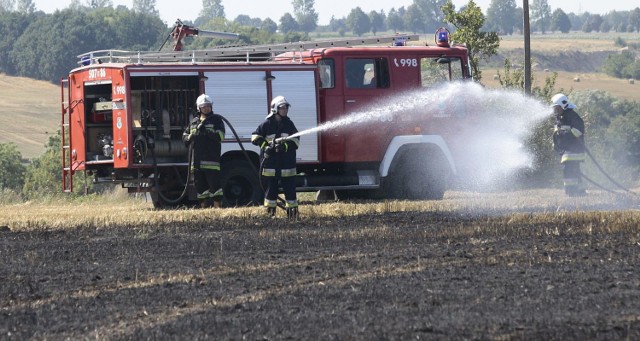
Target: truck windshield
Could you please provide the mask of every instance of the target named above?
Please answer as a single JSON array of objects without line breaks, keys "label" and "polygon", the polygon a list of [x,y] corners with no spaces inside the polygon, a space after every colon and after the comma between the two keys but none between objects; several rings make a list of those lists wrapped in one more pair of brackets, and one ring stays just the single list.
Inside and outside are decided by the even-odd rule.
[{"label": "truck windshield", "polygon": [[433,87],[443,82],[463,80],[464,76],[462,72],[463,68],[461,59],[456,57],[431,57],[427,58],[422,58],[420,63],[421,69],[421,83],[422,87]]}]

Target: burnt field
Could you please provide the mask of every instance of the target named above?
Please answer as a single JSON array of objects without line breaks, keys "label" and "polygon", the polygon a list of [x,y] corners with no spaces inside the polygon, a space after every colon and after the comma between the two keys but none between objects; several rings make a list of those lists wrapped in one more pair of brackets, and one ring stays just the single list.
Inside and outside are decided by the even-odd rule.
[{"label": "burnt field", "polygon": [[587,198],[564,198],[560,191],[549,190],[486,194],[450,193],[439,202],[304,203],[299,222],[263,218],[259,208],[156,211],[141,200],[114,200],[110,202],[26,204],[0,206],[0,339],[251,339],[604,339],[640,339],[640,199],[634,196],[617,196],[593,191]]}]

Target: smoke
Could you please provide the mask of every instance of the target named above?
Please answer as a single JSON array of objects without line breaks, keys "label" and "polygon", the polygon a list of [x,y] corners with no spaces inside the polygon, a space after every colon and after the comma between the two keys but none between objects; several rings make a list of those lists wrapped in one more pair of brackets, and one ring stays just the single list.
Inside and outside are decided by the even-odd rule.
[{"label": "smoke", "polygon": [[463,83],[450,83],[434,89],[423,89],[383,99],[367,109],[349,114],[338,120],[327,122],[319,126],[298,133],[293,136],[298,136],[377,121],[396,122],[406,120],[408,116],[420,115],[412,118],[443,120],[451,122],[445,140],[454,154],[459,173],[458,179],[461,186],[489,188],[493,186],[503,187],[515,170],[532,167],[533,157],[527,150],[525,142],[535,128],[542,120],[550,118],[552,111],[549,105],[515,91],[487,89],[476,83],[465,82]]}]

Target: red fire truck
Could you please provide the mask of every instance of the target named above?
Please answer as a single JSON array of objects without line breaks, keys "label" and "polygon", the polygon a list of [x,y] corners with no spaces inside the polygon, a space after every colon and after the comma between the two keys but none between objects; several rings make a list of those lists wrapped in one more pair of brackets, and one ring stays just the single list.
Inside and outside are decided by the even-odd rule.
[{"label": "red fire truck", "polygon": [[[79,56],[79,65],[62,81],[63,191],[73,192],[73,175],[81,170],[92,177],[94,182],[120,184],[131,192],[150,192],[155,207],[170,207],[184,204],[195,198],[188,167],[188,151],[181,139],[182,133],[195,113],[195,101],[199,94],[206,93],[212,98],[214,111],[227,119],[227,135],[222,147],[222,180],[226,206],[234,206],[261,203],[263,194],[258,173],[260,151],[250,143],[251,133],[267,115],[271,98],[283,94],[292,105],[290,115],[300,132],[386,103],[399,95],[449,82],[471,79],[467,48],[450,44],[446,32],[440,31],[436,36],[436,44],[421,43],[416,34],[250,46],[230,46],[204,50],[163,52],[95,51]],[[466,113],[444,104],[434,108],[418,108],[419,114],[381,115],[367,122],[302,135],[298,158],[297,190],[304,191],[328,190],[342,197],[376,197],[422,199],[441,199],[452,175],[456,174],[457,142],[452,139],[451,129]]]}]

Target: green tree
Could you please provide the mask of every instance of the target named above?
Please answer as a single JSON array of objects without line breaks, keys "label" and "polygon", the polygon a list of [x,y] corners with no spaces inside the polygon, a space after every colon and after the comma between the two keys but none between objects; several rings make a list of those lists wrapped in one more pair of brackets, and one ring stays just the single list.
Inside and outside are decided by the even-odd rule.
[{"label": "green tree", "polygon": [[280,22],[279,27],[281,32],[285,34],[292,32],[298,31],[299,25],[298,27],[298,23],[293,16],[289,13],[285,13],[280,19]]},{"label": "green tree", "polygon": [[159,12],[156,8],[156,0],[133,0],[133,11],[139,13],[143,13],[148,15],[157,16],[159,17]]},{"label": "green tree", "polygon": [[155,49],[160,46],[161,41],[165,36],[168,29],[159,17],[135,12],[121,7],[115,9],[109,7],[90,10],[82,10],[68,9],[57,11],[50,15],[37,16],[17,39],[10,54],[11,62],[15,65],[16,75],[57,82],[72,69],[77,67],[77,55],[91,51],[108,49],[143,50]]},{"label": "green tree", "polygon": [[553,31],[559,31],[563,33],[568,33],[571,29],[571,23],[569,18],[565,12],[561,9],[556,9],[552,16],[550,30]]},{"label": "green tree", "polygon": [[408,7],[406,12],[403,18],[404,22],[404,27],[414,33],[419,33],[417,32],[425,33],[425,24],[424,26],[425,19],[424,15],[416,4],[413,4]]},{"label": "green tree", "polygon": [[277,25],[272,19],[268,18],[267,17],[264,21],[263,19],[260,29],[261,29],[271,34],[275,34],[277,30],[278,26]]},{"label": "green tree", "polygon": [[11,54],[17,41],[17,37],[26,30],[30,23],[36,21],[37,16],[42,16],[42,13],[36,14],[25,14],[17,12],[1,11],[0,9],[0,32],[7,32],[4,34],[0,35],[0,72],[10,75],[16,75],[16,66],[11,56]]},{"label": "green tree", "polygon": [[61,144],[61,137],[59,133],[58,135],[50,137],[43,155],[31,161],[26,170],[23,191],[23,196],[28,199],[35,199],[61,192],[62,184]]},{"label": "green tree", "polygon": [[435,32],[437,28],[441,27],[444,20],[444,14],[441,9],[448,0],[414,0],[414,3],[417,7],[420,12],[423,19],[422,26],[419,30],[420,32],[429,33]]},{"label": "green tree", "polygon": [[395,8],[392,8],[389,12],[388,16],[387,14],[386,26],[396,32],[398,32],[404,29],[404,25],[402,17],[399,13]]},{"label": "green tree", "polygon": [[537,26],[540,31],[543,35],[550,26],[551,16],[551,8],[547,0],[533,0],[530,7],[531,14],[530,17],[531,21],[533,21],[534,25]]},{"label": "green tree", "polygon": [[13,11],[15,3],[15,0],[0,0],[0,12],[6,11],[9,12]]},{"label": "green tree", "polygon": [[348,27],[355,35],[360,36],[370,31],[370,21],[368,16],[364,13],[360,7],[356,7],[356,8],[351,10],[351,11],[347,17],[346,22]]},{"label": "green tree", "polygon": [[384,17],[377,12],[372,10],[369,14],[369,18],[371,23],[371,32],[375,35],[377,34],[376,33],[384,30]]},{"label": "green tree", "polygon": [[25,166],[21,163],[22,157],[20,152],[19,152],[15,143],[0,143],[0,190],[7,189],[18,191],[22,188],[24,181]]},{"label": "green tree", "polygon": [[31,14],[35,12],[36,8],[34,2],[33,4],[33,0],[18,0],[17,5],[17,11],[21,13],[27,14]]},{"label": "green tree", "polygon": [[470,61],[474,76],[477,81],[481,81],[481,73],[479,63],[481,59],[487,60],[491,56],[496,54],[499,46],[499,38],[496,32],[482,32],[480,31],[484,24],[485,18],[480,9],[473,0],[469,0],[467,6],[459,12],[456,12],[454,6],[451,1],[447,2],[443,7],[443,11],[445,14],[445,21],[453,25],[457,30],[451,34],[452,40],[466,44],[470,57]]},{"label": "green tree", "polygon": [[86,0],[86,4],[91,8],[96,9],[100,8],[113,7],[113,5],[112,0]]},{"label": "green tree", "polygon": [[636,8],[632,10],[629,14],[628,23],[629,27],[632,28],[636,32],[640,32],[640,7],[636,7]]},{"label": "green tree", "polygon": [[225,12],[224,7],[221,3],[221,0],[202,0],[202,10],[198,16],[206,21],[216,18],[220,17],[225,18]]},{"label": "green tree", "polygon": [[314,0],[293,0],[292,2],[294,15],[299,26],[299,29],[306,33],[312,32],[316,29],[318,21],[318,15],[314,8]]},{"label": "green tree", "polygon": [[248,15],[244,14],[239,14],[233,21],[233,22],[239,25],[244,26],[253,27],[253,22],[252,18]]},{"label": "green tree", "polygon": [[619,54],[615,53],[609,54],[605,60],[602,67],[603,70],[607,75],[618,78],[625,78],[629,76],[625,73],[625,69],[628,65],[632,65],[636,62],[634,53],[628,50],[626,50]]},{"label": "green tree", "polygon": [[602,16],[598,14],[594,14],[589,17],[585,23],[583,29],[584,32],[600,31],[601,26],[603,22],[603,20]]},{"label": "green tree", "polygon": [[333,15],[330,20],[329,26],[332,32],[346,31],[347,27],[346,23],[346,19],[342,18],[340,19],[336,19]]},{"label": "green tree", "polygon": [[515,0],[492,0],[487,10],[486,24],[490,29],[498,32],[498,33],[511,35],[514,31],[514,27],[518,26],[522,26],[522,21],[518,16],[518,12]]}]

